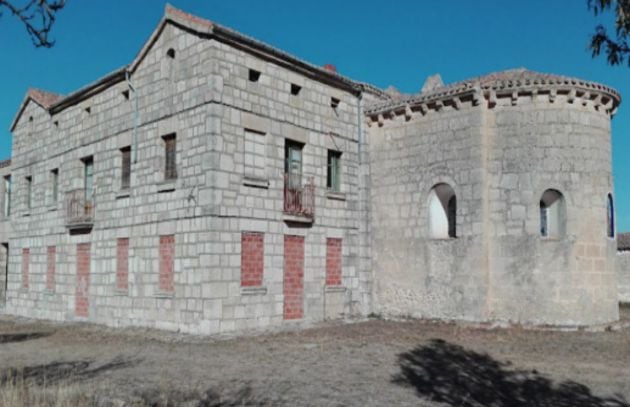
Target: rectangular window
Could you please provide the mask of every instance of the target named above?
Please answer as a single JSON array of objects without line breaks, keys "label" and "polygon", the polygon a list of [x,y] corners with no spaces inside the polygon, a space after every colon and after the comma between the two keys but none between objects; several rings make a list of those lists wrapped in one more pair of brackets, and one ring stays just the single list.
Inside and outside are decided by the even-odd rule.
[{"label": "rectangular window", "polygon": [[171,134],[163,137],[165,149],[165,156],[164,179],[167,180],[174,180],[177,178],[176,159],[176,134]]},{"label": "rectangular window", "polygon": [[243,232],[241,239],[241,286],[245,287],[262,286],[263,281],[264,263],[264,234],[257,232]]},{"label": "rectangular window", "polygon": [[303,144],[292,141],[287,139],[285,142],[285,166],[286,186],[290,189],[300,189],[302,186],[302,154]]},{"label": "rectangular window", "polygon": [[266,137],[264,133],[249,130],[245,129],[244,148],[244,176],[261,180],[266,178]]},{"label": "rectangular window", "polygon": [[175,246],[175,239],[174,235],[161,235],[159,242],[159,290],[163,293],[172,293],[174,290],[174,268]]},{"label": "rectangular window", "polygon": [[128,291],[128,260],[129,238],[117,238],[117,252],[116,275],[116,289],[122,291]]},{"label": "rectangular window", "polygon": [[91,156],[83,159],[84,169],[84,197],[86,204],[91,203],[93,198],[93,178],[94,174],[93,161],[93,157]]},{"label": "rectangular window", "polygon": [[30,176],[25,177],[26,183],[26,205],[29,210],[32,208],[32,177]]},{"label": "rectangular window", "polygon": [[55,169],[51,170],[51,187],[52,191],[51,196],[51,200],[53,204],[57,203],[58,199],[58,169]]},{"label": "rectangular window", "polygon": [[11,175],[8,175],[4,177],[4,211],[5,218],[6,217],[10,216],[11,210],[11,185],[12,187],[11,179]]},{"label": "rectangular window", "polygon": [[121,189],[128,189],[130,186],[131,164],[131,147],[125,147],[120,150],[121,152]]},{"label": "rectangular window", "polygon": [[332,191],[339,192],[341,183],[341,152],[330,150],[328,150],[327,163],[327,188]]},{"label": "rectangular window", "polygon": [[46,289],[50,291],[54,291],[55,287],[55,280],[56,258],[56,246],[48,246],[47,251],[47,261],[46,284]]}]

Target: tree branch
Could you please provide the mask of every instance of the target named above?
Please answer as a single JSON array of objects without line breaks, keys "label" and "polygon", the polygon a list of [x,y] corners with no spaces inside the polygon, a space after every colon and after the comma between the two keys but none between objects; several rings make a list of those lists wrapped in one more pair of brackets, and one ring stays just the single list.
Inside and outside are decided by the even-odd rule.
[{"label": "tree branch", "polygon": [[49,48],[54,45],[54,41],[49,39],[49,34],[55,21],[56,13],[65,6],[66,0],[30,0],[21,7],[17,6],[9,0],[0,0],[0,8],[6,8],[23,23],[33,43],[37,47],[42,47]]}]

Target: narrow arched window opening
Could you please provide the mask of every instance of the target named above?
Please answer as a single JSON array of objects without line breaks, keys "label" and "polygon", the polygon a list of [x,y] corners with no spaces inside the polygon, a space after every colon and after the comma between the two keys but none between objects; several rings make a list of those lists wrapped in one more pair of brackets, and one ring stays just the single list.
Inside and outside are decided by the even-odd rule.
[{"label": "narrow arched window opening", "polygon": [[615,237],[615,219],[614,204],[612,194],[609,193],[607,196],[607,235],[610,239]]},{"label": "narrow arched window opening", "polygon": [[455,193],[451,186],[445,183],[441,183],[434,186],[431,190],[429,196],[429,227],[430,237],[436,239],[444,239],[457,237],[457,201]]},{"label": "narrow arched window opening", "polygon": [[548,189],[543,194],[540,200],[539,206],[540,208],[540,235],[543,237],[558,238],[564,236],[566,227],[565,210],[565,204],[563,195],[559,191],[552,189]]}]

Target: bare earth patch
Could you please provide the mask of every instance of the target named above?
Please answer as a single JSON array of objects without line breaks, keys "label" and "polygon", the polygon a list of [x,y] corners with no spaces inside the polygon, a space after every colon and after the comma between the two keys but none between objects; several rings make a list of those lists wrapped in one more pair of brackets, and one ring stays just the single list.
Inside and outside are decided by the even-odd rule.
[{"label": "bare earth patch", "polygon": [[119,330],[84,324],[58,324],[0,316],[0,404],[9,405],[1,396],[15,396],[23,383],[52,392],[62,389],[76,398],[77,389],[83,389],[81,405],[138,405],[241,406],[245,405],[330,406],[575,406],[630,406],[630,329],[609,332],[570,332],[536,331],[517,328],[487,330],[442,323],[372,320],[350,324],[330,323],[311,329],[229,339],[221,339],[179,335],[152,330],[126,329]]}]

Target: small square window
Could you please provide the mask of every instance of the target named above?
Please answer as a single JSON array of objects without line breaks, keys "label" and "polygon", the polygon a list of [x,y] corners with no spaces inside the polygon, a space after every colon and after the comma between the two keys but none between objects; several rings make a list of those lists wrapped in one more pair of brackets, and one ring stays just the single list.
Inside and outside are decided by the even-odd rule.
[{"label": "small square window", "polygon": [[295,96],[299,95],[300,91],[301,91],[302,87],[296,84],[291,84],[291,94]]},{"label": "small square window", "polygon": [[260,78],[261,74],[261,72],[253,69],[249,69],[249,81],[254,82],[258,82]]},{"label": "small square window", "polygon": [[340,99],[333,97],[331,97],[331,106],[334,110],[335,109],[339,106],[340,102]]}]

